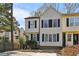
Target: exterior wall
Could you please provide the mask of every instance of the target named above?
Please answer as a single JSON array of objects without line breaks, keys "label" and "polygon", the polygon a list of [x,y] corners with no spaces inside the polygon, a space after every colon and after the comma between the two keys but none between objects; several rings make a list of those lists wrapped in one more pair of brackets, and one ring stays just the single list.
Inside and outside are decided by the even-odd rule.
[{"label": "exterior wall", "polygon": [[79,17],[79,16],[74,16],[76,15],[72,16],[64,16],[62,19],[62,31],[79,31],[79,26],[75,26],[67,27],[66,24],[66,18],[68,18]]},{"label": "exterior wall", "polygon": [[[62,33],[60,31],[54,32],[49,31],[47,32],[43,31],[45,32],[40,33],[40,46],[62,46]],[[55,33],[59,33],[59,42],[42,42],[42,33],[49,34]]]},{"label": "exterior wall", "polygon": [[[72,46],[73,44],[73,33],[66,33],[66,44],[65,42],[66,46]],[[67,34],[71,34],[72,36],[72,40],[70,41],[67,40]]]},{"label": "exterior wall", "polygon": [[[31,39],[31,35],[29,34],[35,34],[39,33],[40,35],[40,46],[62,46],[63,44],[63,42],[62,35],[63,37],[62,33],[65,32],[66,34],[66,45],[73,45],[73,36],[72,37],[72,41],[70,42],[67,41],[67,34],[70,33],[73,35],[75,33],[77,33],[78,32],[79,34],[79,26],[75,26],[69,27],[66,26],[66,18],[69,18],[72,17],[70,18],[75,17],[79,17],[79,15],[68,15],[64,16],[59,13],[53,9],[52,8],[48,8],[45,12],[40,15],[40,20],[38,19],[33,19],[35,18],[31,19],[30,18],[26,20],[25,21],[25,29],[27,36],[28,34],[29,40]],[[44,28],[41,28],[41,20],[48,20],[50,19],[54,20],[52,19],[60,19],[60,27]],[[42,34],[57,34],[55,33],[59,33],[59,42],[42,42]],[[28,21],[34,21],[32,20],[37,20],[37,28],[29,29],[28,28]],[[39,30],[39,26],[40,24],[40,28]]]},{"label": "exterior wall", "polygon": [[20,35],[18,36],[23,37],[23,38],[26,42],[27,39],[25,34],[25,30],[22,28],[20,28]]},{"label": "exterior wall", "polygon": [[[0,37],[5,37],[9,38],[10,41],[11,39],[11,32],[7,32],[3,30],[0,30],[4,32],[0,33]],[[15,31],[13,31],[13,36],[14,42],[17,42],[19,38],[17,39],[16,38],[17,35],[19,37],[19,32],[17,30],[15,35]]]},{"label": "exterior wall", "polygon": [[[66,34],[66,44],[65,42],[66,46],[72,46],[73,44],[73,34],[79,34],[79,26],[68,26],[67,28],[66,23],[66,18],[72,18],[79,17],[79,15],[65,15],[67,16],[63,16],[62,19],[62,32],[65,32]],[[71,41],[67,41],[67,34],[72,34],[72,40]]]},{"label": "exterior wall", "polygon": [[[45,11],[47,12],[43,14],[40,18],[40,46],[62,46],[62,27],[61,22],[62,18],[61,20],[61,15],[52,9],[50,7],[48,11]],[[60,27],[56,27],[55,29],[55,27],[49,28],[41,28],[41,22],[42,18],[44,20],[46,20],[53,19],[51,20],[56,19],[60,19]],[[50,34],[59,33],[59,42],[42,42],[42,33],[46,34]]]},{"label": "exterior wall", "polygon": [[[39,19],[37,18],[33,18],[35,19],[26,19],[25,21],[26,25],[25,23],[25,29],[26,33],[37,32],[39,32]],[[37,23],[37,28],[30,28],[29,30],[28,25],[28,21],[35,21],[36,19]]]}]

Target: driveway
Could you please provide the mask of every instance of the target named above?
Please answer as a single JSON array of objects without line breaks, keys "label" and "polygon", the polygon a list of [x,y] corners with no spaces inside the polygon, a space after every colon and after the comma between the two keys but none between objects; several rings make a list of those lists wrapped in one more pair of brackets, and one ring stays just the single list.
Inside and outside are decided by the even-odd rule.
[{"label": "driveway", "polygon": [[18,50],[16,51],[9,51],[1,53],[0,52],[0,56],[57,56],[57,54],[51,51],[48,51],[48,52],[44,50],[45,51],[41,50]]}]

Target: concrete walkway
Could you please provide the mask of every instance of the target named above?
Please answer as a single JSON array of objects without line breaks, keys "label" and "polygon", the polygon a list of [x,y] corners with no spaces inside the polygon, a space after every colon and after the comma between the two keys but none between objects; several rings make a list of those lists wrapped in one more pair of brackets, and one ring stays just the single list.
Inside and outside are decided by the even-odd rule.
[{"label": "concrete walkway", "polygon": [[42,52],[38,51],[25,51],[27,52],[23,51],[18,51],[20,50],[16,51],[9,51],[1,53],[0,52],[0,56],[57,56],[57,54],[52,52],[51,53],[49,52],[44,52],[40,51]]}]

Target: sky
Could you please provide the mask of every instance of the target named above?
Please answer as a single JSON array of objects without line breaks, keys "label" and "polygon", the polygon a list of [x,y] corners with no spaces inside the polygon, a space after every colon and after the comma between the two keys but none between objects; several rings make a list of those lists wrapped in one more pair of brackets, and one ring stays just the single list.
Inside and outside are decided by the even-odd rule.
[{"label": "sky", "polygon": [[19,27],[21,28],[22,26],[25,30],[25,19],[23,18],[30,16],[32,12],[38,10],[36,9],[41,8],[39,7],[43,5],[40,3],[34,3],[36,4],[32,3],[14,3],[13,6],[13,15],[19,23],[21,25]]},{"label": "sky", "polygon": [[[25,30],[25,19],[24,18],[28,17],[33,13],[31,12],[35,11],[43,5],[43,3],[14,3],[13,6],[13,15],[16,19],[20,25],[19,27],[21,28],[22,26]],[[64,10],[64,8],[63,4],[58,5],[60,6],[59,10],[63,12],[66,12],[62,10]],[[76,10],[79,11],[79,9]]]}]

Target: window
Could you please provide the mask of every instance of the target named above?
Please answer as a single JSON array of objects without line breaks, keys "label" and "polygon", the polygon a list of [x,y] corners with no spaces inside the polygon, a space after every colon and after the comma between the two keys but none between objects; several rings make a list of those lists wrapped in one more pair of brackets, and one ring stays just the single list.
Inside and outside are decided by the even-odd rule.
[{"label": "window", "polygon": [[69,18],[69,26],[79,26],[79,18]]},{"label": "window", "polygon": [[58,19],[58,27],[60,27],[60,19]]},{"label": "window", "polygon": [[28,21],[28,28],[37,28],[37,21],[36,20],[34,21]]},{"label": "window", "polygon": [[[58,19],[55,19],[53,20],[53,27],[58,27]],[[61,26],[59,25],[59,26]],[[59,23],[60,24],[60,23]]]},{"label": "window", "polygon": [[69,21],[70,22],[69,26],[74,26],[74,18],[70,18]]},{"label": "window", "polygon": [[56,42],[56,34],[53,34],[53,42]]},{"label": "window", "polygon": [[60,27],[60,19],[52,19],[54,20],[50,19],[48,20],[42,20],[41,23],[41,27],[43,28],[47,28],[50,27],[48,28],[55,27]]},{"label": "window", "polygon": [[57,33],[57,42],[59,42],[59,33]]},{"label": "window", "polygon": [[43,19],[41,22],[41,26],[43,29]]},{"label": "window", "polygon": [[42,34],[42,42],[44,42],[44,34]]},{"label": "window", "polygon": [[48,27],[48,20],[43,20],[43,27],[46,28]]},{"label": "window", "polygon": [[37,35],[35,34],[33,34],[33,40],[36,40],[37,42]]},{"label": "window", "polygon": [[35,21],[30,21],[30,28],[35,28]]},{"label": "window", "polygon": [[37,38],[38,40],[37,35],[38,34],[31,34],[31,40],[35,40],[38,41]]},{"label": "window", "polygon": [[30,28],[30,21],[28,21],[28,28]]},{"label": "window", "polygon": [[75,18],[74,20],[75,26],[79,26],[79,18]]},{"label": "window", "polygon": [[53,42],[59,42],[59,33],[55,34],[53,34]]},{"label": "window", "polygon": [[49,42],[52,42],[52,34],[49,34]]},{"label": "window", "polygon": [[44,41],[47,42],[48,40],[48,34],[44,34]]},{"label": "window", "polygon": [[67,37],[68,38],[67,41],[71,41],[72,37],[71,34],[68,34]]},{"label": "window", "polygon": [[49,23],[48,20],[42,20],[41,23],[41,27],[44,28],[48,28],[49,27]]},{"label": "window", "polygon": [[48,34],[42,34],[42,42],[48,42]]},{"label": "window", "polygon": [[37,34],[37,41],[39,41],[39,34]]},{"label": "window", "polygon": [[69,18],[67,18],[66,21],[66,25],[68,28],[69,24]]},{"label": "window", "polygon": [[52,27],[52,19],[50,19],[49,22],[49,27]]},{"label": "window", "polygon": [[35,28],[37,28],[37,21],[35,19]]}]

